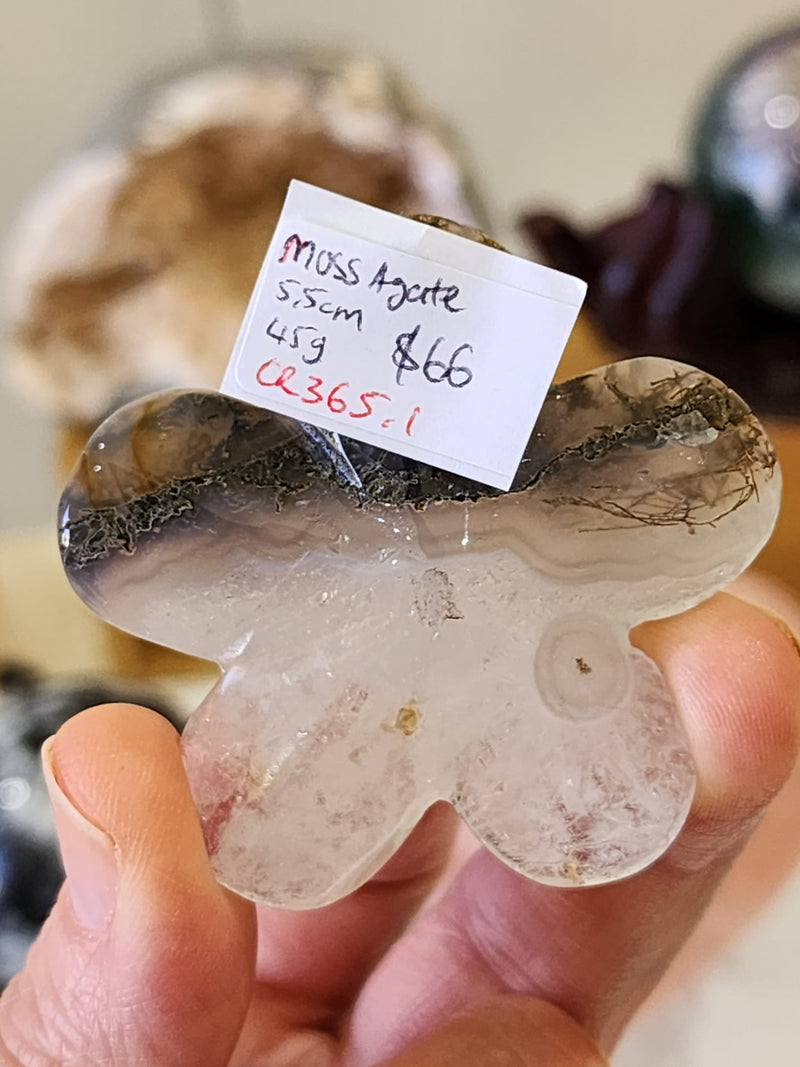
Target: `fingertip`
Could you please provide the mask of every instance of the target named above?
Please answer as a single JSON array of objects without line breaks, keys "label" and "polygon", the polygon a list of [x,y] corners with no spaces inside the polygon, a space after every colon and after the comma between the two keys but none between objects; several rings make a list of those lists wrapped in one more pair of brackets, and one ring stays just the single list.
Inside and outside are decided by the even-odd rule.
[{"label": "fingertip", "polygon": [[157,753],[164,745],[176,744],[178,734],[164,718],[148,708],[126,703],[112,703],[90,707],[67,720],[51,738],[53,757],[64,780],[70,779],[75,788],[80,788],[82,783],[96,767],[97,762],[107,763],[121,749],[142,753],[149,749],[149,754]]},{"label": "fingertip", "polygon": [[793,768],[800,740],[800,651],[788,626],[762,609],[728,594],[720,594],[685,614],[639,627],[633,636],[634,643],[657,662],[675,696],[687,733],[697,768],[698,786],[695,810],[718,816],[731,809],[758,811],[778,792]]},{"label": "fingertip", "polygon": [[200,832],[182,766],[178,736],[173,727],[153,711],[133,704],[109,704],[92,707],[71,718],[57,732],[42,754],[67,802],[90,822],[110,836],[129,869],[139,856],[151,871],[177,847],[180,862],[201,848]]}]

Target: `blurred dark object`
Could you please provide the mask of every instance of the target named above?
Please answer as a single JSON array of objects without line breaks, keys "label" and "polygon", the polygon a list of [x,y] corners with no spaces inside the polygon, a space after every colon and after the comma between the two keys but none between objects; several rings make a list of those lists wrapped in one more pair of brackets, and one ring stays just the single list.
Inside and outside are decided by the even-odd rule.
[{"label": "blurred dark object", "polygon": [[57,850],[44,842],[0,824],[0,910],[5,918],[10,910],[28,925],[38,928],[50,912],[63,878],[63,873]]},{"label": "blurred dark object", "polygon": [[148,694],[101,682],[67,682],[44,679],[22,663],[0,663],[0,989],[5,985],[22,964],[29,947],[56,898],[63,876],[40,759],[40,749],[45,740],[73,715],[86,708],[103,703],[126,702],[144,703],[155,709],[180,730],[180,720],[170,706]]},{"label": "blurred dark object", "polygon": [[539,213],[524,218],[523,227],[528,237],[552,265],[582,278],[589,284],[586,305],[596,324],[614,345],[633,355],[655,353],[694,364],[720,377],[746,399],[760,414],[800,415],[800,316],[768,304],[749,293],[735,268],[735,239],[725,227],[725,219],[707,197],[692,188],[661,182],[652,187],[642,207],[593,230],[580,230],[556,215]]},{"label": "blurred dark object", "polygon": [[690,184],[658,182],[634,211],[590,230],[577,228],[558,215],[538,212],[523,218],[524,233],[553,266],[578,275],[588,282],[587,308],[602,333],[626,354],[654,353],[689,362],[723,378],[761,414],[800,416],[800,23],[753,45],[734,60],[713,83],[701,109],[692,144],[692,176]]},{"label": "blurred dark object", "polygon": [[800,314],[800,23],[754,44],[723,71],[707,94],[695,130],[692,147],[693,184],[710,198],[731,240],[732,264],[749,291],[771,305]]}]

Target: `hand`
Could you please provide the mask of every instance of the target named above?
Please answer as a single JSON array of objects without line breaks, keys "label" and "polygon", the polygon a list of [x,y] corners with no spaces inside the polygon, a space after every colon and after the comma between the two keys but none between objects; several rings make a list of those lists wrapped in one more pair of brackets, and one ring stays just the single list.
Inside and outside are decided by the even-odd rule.
[{"label": "hand", "polygon": [[217,885],[210,871],[172,727],[150,711],[127,705],[96,707],[73,718],[45,745],[44,758],[68,880],[27,962],[0,1002],[0,1062],[10,1065],[111,1065],[115,1067],[362,1067],[383,1062],[394,1067],[483,1067],[490,1063],[569,1067],[597,1067],[683,945],[794,762],[800,723],[800,654],[787,629],[753,606],[722,594],[686,615],[640,628],[635,641],[660,664],[679,701],[699,771],[698,793],[687,825],[668,853],[651,868],[620,884],[584,890],[556,890],[527,882],[484,851],[476,851],[411,922],[445,872],[457,825],[448,807],[436,806],[377,877],[351,896],[320,911],[297,913],[258,909]]}]

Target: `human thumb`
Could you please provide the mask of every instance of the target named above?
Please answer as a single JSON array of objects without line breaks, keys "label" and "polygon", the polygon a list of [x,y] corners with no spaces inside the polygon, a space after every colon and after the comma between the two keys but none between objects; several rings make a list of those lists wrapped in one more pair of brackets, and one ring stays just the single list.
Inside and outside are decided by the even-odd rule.
[{"label": "human thumb", "polygon": [[228,1062],[249,1002],[254,964],[255,921],[252,907],[217,884],[211,873],[181,760],[178,736],[169,724],[155,713],[130,705],[110,705],[89,709],[69,721],[43,748],[43,759],[66,876],[65,885],[23,968],[0,999],[0,1063],[49,1067],[93,1064],[221,1067]]}]

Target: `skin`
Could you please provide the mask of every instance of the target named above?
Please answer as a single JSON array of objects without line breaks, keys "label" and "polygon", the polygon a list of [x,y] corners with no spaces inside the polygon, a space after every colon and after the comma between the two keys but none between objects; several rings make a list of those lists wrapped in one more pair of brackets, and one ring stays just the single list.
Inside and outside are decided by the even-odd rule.
[{"label": "skin", "polygon": [[[800,761],[796,763],[787,781],[765,811],[746,846],[733,862],[730,870],[714,897],[713,906],[707,910],[657,988],[650,1002],[655,1006],[687,987],[727,945],[766,905],[795,868],[800,858]],[[800,635],[800,600],[786,587],[767,576],[750,571],[736,581],[734,588],[737,596],[768,611],[788,625],[794,635]]]},{"label": "skin", "polygon": [[320,911],[296,913],[257,909],[216,884],[210,872],[182,767],[177,735],[166,722],[147,710],[124,704],[90,709],[66,723],[43,750],[68,881],[24,969],[0,1000],[0,1062],[11,1067],[92,1064],[119,1067],[365,1067],[379,1063],[396,1067],[534,1067],[601,1067],[627,1023],[668,971],[677,953],[690,949],[693,932],[770,803],[791,776],[800,734],[800,650],[786,625],[753,605],[723,594],[685,615],[640,628],[634,639],[659,664],[675,694],[696,759],[700,786],[688,823],[669,851],[651,868],[619,884],[584,890],[556,890],[528,882],[479,849],[457,867],[449,861],[457,823],[447,806],[436,806],[377,877],[348,898]]}]

